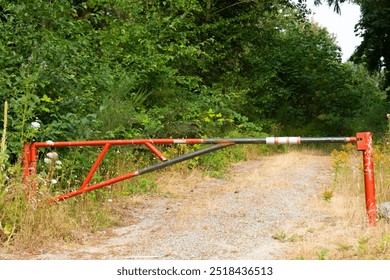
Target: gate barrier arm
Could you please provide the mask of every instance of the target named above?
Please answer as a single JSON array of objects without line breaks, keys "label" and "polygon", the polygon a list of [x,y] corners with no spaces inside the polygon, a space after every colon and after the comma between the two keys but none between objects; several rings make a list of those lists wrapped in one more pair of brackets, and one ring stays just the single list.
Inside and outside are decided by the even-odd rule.
[{"label": "gate barrier arm", "polygon": [[[23,166],[24,170],[23,174],[24,182],[30,186],[29,191],[29,196],[33,196],[36,192],[36,171],[38,155],[38,149],[44,147],[61,147],[84,146],[103,146],[103,148],[92,166],[90,171],[78,190],[52,198],[49,203],[61,201],[77,195],[110,185],[137,176],[163,168],[195,157],[237,144],[292,144],[315,143],[357,143],[357,150],[363,151],[364,176],[365,186],[366,209],[370,225],[376,225],[376,221],[377,215],[376,211],[375,192],[372,132],[363,132],[357,133],[356,137],[275,137],[253,138],[221,138],[199,139],[145,139],[123,140],[106,140],[84,141],[56,142],[49,141],[43,142],[25,143],[23,149]],[[149,166],[90,186],[89,183],[104,157],[109,148],[114,145],[144,145],[162,161]],[[190,153],[169,159],[153,145],[166,145],[168,144],[213,144],[213,145]]]}]

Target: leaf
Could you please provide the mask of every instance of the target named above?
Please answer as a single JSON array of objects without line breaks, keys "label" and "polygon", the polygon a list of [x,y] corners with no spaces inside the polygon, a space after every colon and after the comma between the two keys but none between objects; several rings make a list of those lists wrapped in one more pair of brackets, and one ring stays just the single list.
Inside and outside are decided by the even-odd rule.
[{"label": "leaf", "polygon": [[12,232],[12,228],[13,228],[10,224],[6,223],[3,227],[1,222],[0,220],[0,230],[2,230],[5,235],[10,235]]},{"label": "leaf", "polygon": [[44,94],[42,98],[40,100],[44,102],[50,103],[54,103],[52,99],[45,94]]}]

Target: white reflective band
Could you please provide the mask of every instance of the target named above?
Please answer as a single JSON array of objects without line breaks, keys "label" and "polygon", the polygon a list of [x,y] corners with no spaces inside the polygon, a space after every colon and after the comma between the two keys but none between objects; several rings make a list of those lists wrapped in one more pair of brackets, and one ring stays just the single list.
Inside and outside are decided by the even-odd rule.
[{"label": "white reflective band", "polygon": [[291,144],[300,144],[300,137],[289,137],[288,143]]},{"label": "white reflective band", "polygon": [[174,144],[185,144],[186,142],[186,140],[182,139],[184,140],[180,139],[176,139],[178,140],[174,140]]},{"label": "white reflective band", "polygon": [[300,137],[266,137],[266,144],[300,144]]},{"label": "white reflective band", "polygon": [[266,144],[275,144],[275,137],[266,137]]}]

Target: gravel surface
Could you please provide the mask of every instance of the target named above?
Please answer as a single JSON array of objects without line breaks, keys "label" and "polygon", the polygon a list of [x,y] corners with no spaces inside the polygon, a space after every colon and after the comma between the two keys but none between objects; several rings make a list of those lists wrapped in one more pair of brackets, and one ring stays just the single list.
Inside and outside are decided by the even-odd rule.
[{"label": "gravel surface", "polygon": [[329,156],[310,153],[291,152],[284,154],[263,157],[253,160],[240,162],[232,166],[226,178],[220,179],[205,177],[198,174],[192,174],[186,177],[177,175],[167,176],[159,184],[160,195],[142,196],[136,206],[128,209],[129,223],[123,227],[113,228],[85,238],[83,243],[74,247],[58,246],[50,252],[28,257],[30,259],[198,259],[282,259],[291,243],[281,242],[281,233],[302,227],[308,227],[309,223],[326,219],[325,215],[310,208],[308,203],[317,199],[323,189],[332,179],[332,170]]}]

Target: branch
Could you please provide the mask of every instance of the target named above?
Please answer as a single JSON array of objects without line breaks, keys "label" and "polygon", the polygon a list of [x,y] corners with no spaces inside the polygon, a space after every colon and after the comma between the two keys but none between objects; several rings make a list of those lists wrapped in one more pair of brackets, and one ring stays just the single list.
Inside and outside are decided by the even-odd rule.
[{"label": "branch", "polygon": [[253,0],[247,0],[245,1],[246,0],[238,2],[237,2],[227,6],[213,13],[214,14],[220,13],[221,12],[234,6],[241,4],[243,4],[251,2]]}]

